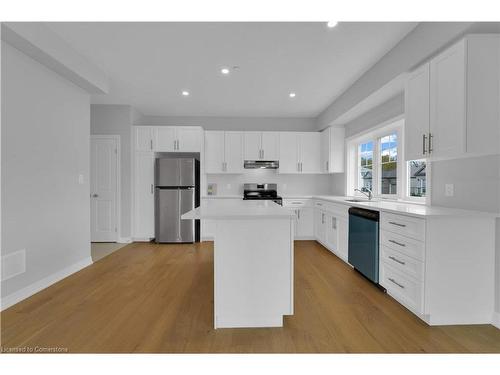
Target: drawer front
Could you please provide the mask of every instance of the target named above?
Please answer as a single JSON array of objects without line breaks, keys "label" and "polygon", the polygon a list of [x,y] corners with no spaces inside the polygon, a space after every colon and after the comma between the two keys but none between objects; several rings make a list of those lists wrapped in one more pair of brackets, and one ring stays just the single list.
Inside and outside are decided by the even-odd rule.
[{"label": "drawer front", "polygon": [[405,236],[401,235],[382,229],[380,232],[380,245],[400,252],[407,256],[414,258],[421,261],[425,261],[425,243]]},{"label": "drawer front", "polygon": [[425,239],[425,220],[401,215],[397,215],[385,212],[381,212],[380,218],[381,224],[381,228],[399,234],[422,241],[426,240]]},{"label": "drawer front", "polygon": [[391,266],[397,269],[402,272],[405,276],[409,276],[417,281],[423,281],[424,264],[423,262],[409,257],[397,251],[395,251],[384,246],[380,246],[381,254],[380,256],[382,261]]},{"label": "drawer front", "polygon": [[380,267],[380,284],[385,287],[388,293],[394,298],[414,312],[418,314],[423,314],[423,283],[415,281],[403,276],[403,274],[385,263],[386,262],[381,262]]},{"label": "drawer front", "polygon": [[288,199],[283,199],[283,206],[288,207],[306,207],[311,206],[311,200],[309,199],[290,199],[286,198]]},{"label": "drawer front", "polygon": [[328,212],[333,213],[337,216],[341,216],[346,217],[348,216],[348,212],[349,206],[325,201],[319,201],[319,200],[314,202],[314,206],[317,208],[324,210]]}]

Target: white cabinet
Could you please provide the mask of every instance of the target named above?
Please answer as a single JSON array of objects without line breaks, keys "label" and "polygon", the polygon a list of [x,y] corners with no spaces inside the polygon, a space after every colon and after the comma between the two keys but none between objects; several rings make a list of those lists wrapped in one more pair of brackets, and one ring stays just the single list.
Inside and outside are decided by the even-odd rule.
[{"label": "white cabinet", "polygon": [[155,150],[161,152],[172,152],[176,151],[176,132],[174,127],[161,126],[163,127],[157,127],[156,131],[157,137],[156,142],[156,146]]},{"label": "white cabinet", "polygon": [[135,151],[179,152],[202,152],[201,146],[203,139],[203,130],[201,127],[193,126],[180,127],[174,126],[135,126]]},{"label": "white cabinet", "polygon": [[321,137],[320,133],[316,132],[305,132],[300,134],[299,141],[300,173],[321,173],[321,152],[320,141]]},{"label": "white cabinet", "polygon": [[317,240],[323,244],[326,244],[326,214],[323,210],[318,208],[314,208],[314,233],[316,240]]},{"label": "white cabinet", "polygon": [[427,140],[430,124],[429,94],[430,96],[430,64],[426,63],[410,74],[406,82],[405,93],[405,154],[406,160],[417,160],[427,157]]},{"label": "white cabinet", "polygon": [[295,132],[281,132],[279,138],[279,173],[300,173],[299,162],[299,148],[298,141],[299,133]]},{"label": "white cabinet", "polygon": [[153,151],[155,146],[156,131],[156,127],[144,126],[136,126],[135,129],[135,151]]},{"label": "white cabinet", "polygon": [[224,173],[224,163],[225,159],[224,152],[224,144],[225,140],[224,135],[225,131],[205,131],[205,169],[206,173]]},{"label": "white cabinet", "polygon": [[201,147],[203,136],[203,130],[199,127],[192,126],[180,127],[160,126],[156,128],[157,136],[156,146],[155,150],[159,152],[201,152]]},{"label": "white cabinet", "polygon": [[323,173],[340,173],[344,172],[344,154],[345,128],[331,127],[324,130],[320,133],[321,141],[321,169]]},{"label": "white cabinet", "polygon": [[295,239],[314,239],[314,210],[310,199],[283,199],[283,206],[293,211],[295,215]]},{"label": "white cabinet", "polygon": [[453,158],[466,155],[500,153],[500,113],[498,109],[500,101],[500,36],[496,35],[478,35],[467,36],[410,74],[406,82],[405,95],[405,156],[407,160],[426,158],[439,159]]},{"label": "white cabinet", "polygon": [[348,257],[348,206],[324,201],[315,201],[314,205],[315,209],[315,236],[317,241],[318,241],[329,250],[347,263]]},{"label": "white cabinet", "polygon": [[140,240],[147,240],[154,237],[154,163],[154,152],[136,152],[134,160],[134,238]]},{"label": "white cabinet", "polygon": [[206,173],[210,173],[214,174],[221,173],[243,173],[243,165],[244,133],[230,131],[226,132],[222,131],[207,131],[205,134],[205,167]]},{"label": "white cabinet", "polygon": [[466,62],[465,58],[466,50],[466,41],[462,40],[435,58],[430,63],[430,128],[428,146],[428,152],[435,157],[443,157],[458,156],[465,152],[465,133],[466,129],[465,122],[465,72]]},{"label": "white cabinet", "polygon": [[203,139],[203,129],[199,127],[191,126],[186,127],[176,127],[177,151],[182,152],[202,152],[201,148]]},{"label": "white cabinet", "polygon": [[279,138],[279,158],[280,164],[279,173],[322,173],[321,168],[321,135],[317,132],[281,132]]},{"label": "white cabinet", "polygon": [[278,149],[279,151],[279,133],[275,132],[244,132],[244,150],[245,148],[244,156],[244,160],[278,160],[279,156]]},{"label": "white cabinet", "polygon": [[422,219],[393,213],[380,212],[380,241],[379,282],[391,296],[430,325],[461,324],[478,324],[491,322],[493,308],[494,270],[494,238],[495,224],[493,218],[474,216],[430,216]]}]

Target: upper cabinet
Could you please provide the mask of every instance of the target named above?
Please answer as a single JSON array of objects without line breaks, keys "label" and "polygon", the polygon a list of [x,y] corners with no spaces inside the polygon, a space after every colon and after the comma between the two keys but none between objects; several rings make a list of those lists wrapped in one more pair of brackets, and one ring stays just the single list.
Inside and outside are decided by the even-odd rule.
[{"label": "upper cabinet", "polygon": [[324,173],[321,169],[321,149],[320,144],[321,134],[317,132],[281,132],[279,138],[279,160],[280,162],[279,173]]},{"label": "upper cabinet", "polygon": [[135,151],[153,151],[155,146],[156,131],[156,127],[144,126],[135,126]]},{"label": "upper cabinet", "polygon": [[170,126],[135,126],[135,151],[178,152],[202,152],[203,130],[201,127],[191,126],[180,127]]},{"label": "upper cabinet", "polygon": [[340,173],[344,172],[344,159],[345,129],[338,127],[331,127],[321,131],[321,168],[324,173]]},{"label": "upper cabinet", "polygon": [[405,155],[407,160],[426,158],[438,159],[451,158],[464,155],[495,153],[500,152],[500,114],[498,109],[500,102],[500,35],[471,35],[460,41],[411,73],[407,79],[405,93]]},{"label": "upper cabinet", "polygon": [[158,132],[156,151],[163,152],[201,152],[201,148],[203,136],[203,130],[199,127],[192,126],[180,127],[157,127],[157,134]]},{"label": "upper cabinet", "polygon": [[244,160],[278,160],[279,156],[279,132],[244,132]]},{"label": "upper cabinet", "polygon": [[244,141],[244,133],[235,131],[205,131],[205,169],[206,173],[211,173],[215,174],[220,173],[242,173],[244,161],[243,159]]}]

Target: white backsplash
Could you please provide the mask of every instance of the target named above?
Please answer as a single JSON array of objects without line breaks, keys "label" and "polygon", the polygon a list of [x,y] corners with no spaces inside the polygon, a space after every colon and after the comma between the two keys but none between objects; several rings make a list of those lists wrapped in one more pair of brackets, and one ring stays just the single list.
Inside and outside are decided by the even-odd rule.
[{"label": "white backsplash", "polygon": [[[217,183],[217,196],[223,196],[232,195],[243,196],[243,183],[278,183],[278,194],[285,197],[287,196],[328,195],[333,193],[333,181],[331,175],[309,174],[300,175],[290,174],[279,174],[276,170],[256,169],[246,171],[242,174],[211,174],[207,175],[207,183]],[[204,191],[202,195],[208,195]]]}]

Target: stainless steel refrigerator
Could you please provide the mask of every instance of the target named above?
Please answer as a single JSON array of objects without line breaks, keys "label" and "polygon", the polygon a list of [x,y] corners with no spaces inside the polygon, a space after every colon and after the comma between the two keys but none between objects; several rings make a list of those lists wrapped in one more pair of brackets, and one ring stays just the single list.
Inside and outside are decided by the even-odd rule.
[{"label": "stainless steel refrigerator", "polygon": [[199,184],[199,161],[193,158],[157,158],[155,161],[155,242],[160,243],[182,243],[199,242],[200,225],[198,220],[182,220],[181,215],[199,206],[200,193]]}]

